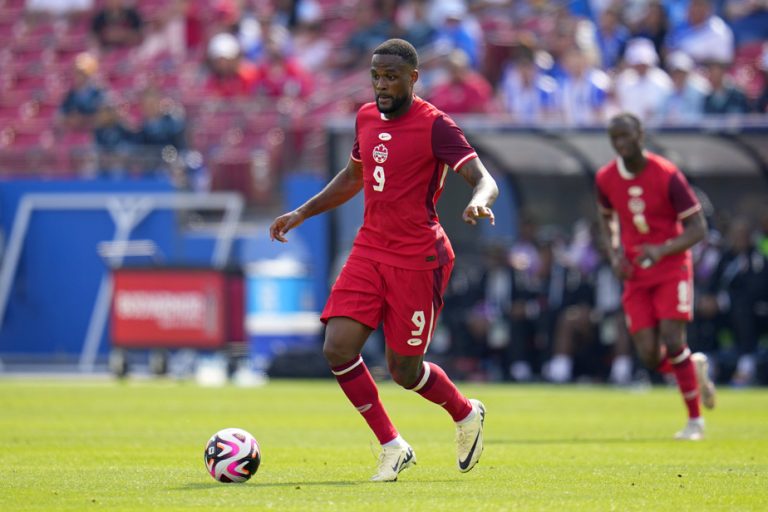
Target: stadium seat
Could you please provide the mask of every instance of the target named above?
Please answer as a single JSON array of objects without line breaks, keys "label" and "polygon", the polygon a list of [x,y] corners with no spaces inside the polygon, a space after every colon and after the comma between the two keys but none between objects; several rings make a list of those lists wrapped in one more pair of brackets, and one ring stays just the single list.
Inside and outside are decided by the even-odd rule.
[{"label": "stadium seat", "polygon": [[223,150],[219,150],[212,156],[209,165],[211,172],[211,189],[218,191],[236,191],[241,193],[248,203],[255,204],[259,203],[266,204],[270,199],[270,193],[273,186],[269,169],[261,169],[269,164],[262,156],[264,152],[247,148],[230,148]]}]

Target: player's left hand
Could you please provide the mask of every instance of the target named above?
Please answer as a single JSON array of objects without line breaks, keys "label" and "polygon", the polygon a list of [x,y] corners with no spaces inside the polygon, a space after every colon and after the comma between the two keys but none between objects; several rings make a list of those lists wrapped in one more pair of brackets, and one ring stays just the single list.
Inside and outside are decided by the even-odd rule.
[{"label": "player's left hand", "polygon": [[658,262],[663,256],[662,250],[661,246],[657,245],[644,244],[640,246],[640,252],[633,262],[642,268],[648,268]]},{"label": "player's left hand", "polygon": [[476,225],[479,218],[488,218],[492,226],[495,225],[495,217],[490,207],[470,204],[464,210],[462,217],[465,222],[472,225]]}]

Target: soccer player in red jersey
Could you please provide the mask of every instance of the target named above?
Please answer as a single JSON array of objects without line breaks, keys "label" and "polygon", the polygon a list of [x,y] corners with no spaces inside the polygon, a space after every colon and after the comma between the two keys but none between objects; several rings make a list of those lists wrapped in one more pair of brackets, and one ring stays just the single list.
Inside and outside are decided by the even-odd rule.
[{"label": "soccer player in red jersey", "polygon": [[440,367],[424,360],[443,302],[443,296],[453,265],[454,253],[434,209],[449,169],[456,171],[473,187],[472,197],[462,213],[465,222],[474,225],[484,217],[494,224],[492,205],[498,194],[498,187],[457,125],[445,114],[412,93],[419,75],[417,53],[413,46],[404,40],[390,39],[374,49],[370,71],[376,101],[363,105],[357,113],[355,138],[349,162],[322,191],[295,210],[276,218],[270,228],[271,239],[286,242],[286,233],[310,217],[338,206],[364,190],[364,218],[349,256],[332,289],[321,317],[326,326],[323,354],[344,393],[365,420],[383,447],[373,481],[395,481],[401,471],[417,462],[414,452],[394,427],[379,398],[377,388],[361,356],[361,350],[372,331],[383,323],[388,370],[396,383],[443,407],[457,424],[458,469],[465,473],[475,466],[483,450],[483,423],[486,409],[480,401],[464,397]]},{"label": "soccer player in red jersey", "polygon": [[687,409],[689,420],[685,427],[674,436],[678,439],[699,440],[704,436],[704,422],[700,412],[700,399],[707,408],[714,408],[715,389],[707,374],[708,364],[705,354],[691,354],[686,342],[686,323],[692,320],[692,260],[690,248],[706,236],[706,221],[699,203],[684,176],[674,164],[660,156],[643,149],[643,126],[635,115],[624,113],[611,119],[608,130],[611,143],[619,157],[598,170],[596,181],[600,229],[607,242],[612,267],[617,276],[625,282],[622,301],[629,329],[640,359],[648,368],[674,374]]}]

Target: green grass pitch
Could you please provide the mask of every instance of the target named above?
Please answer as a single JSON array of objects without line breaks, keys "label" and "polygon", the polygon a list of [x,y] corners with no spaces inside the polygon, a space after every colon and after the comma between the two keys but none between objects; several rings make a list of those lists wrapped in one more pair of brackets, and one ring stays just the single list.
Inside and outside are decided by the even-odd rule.
[{"label": "green grass pitch", "polygon": [[[397,483],[368,483],[375,465],[374,438],[333,381],[273,381],[261,388],[200,388],[189,382],[165,380],[65,380],[8,378],[0,380],[0,509],[4,511],[41,510],[114,510],[388,511],[599,511],[768,510],[768,390],[720,390],[718,408],[707,415],[708,439],[698,443],[672,441],[671,436],[685,421],[681,399],[674,388],[657,387],[645,392],[601,387],[563,387],[461,384],[466,395],[482,399],[487,407],[484,456],[475,470],[463,475],[456,469],[453,425],[443,409],[389,383],[381,384],[381,396],[399,430],[415,449],[419,464],[402,473]],[[216,430],[234,426],[246,429],[258,438],[263,452],[261,470],[246,484],[219,484],[208,475],[203,464],[204,443]]]}]

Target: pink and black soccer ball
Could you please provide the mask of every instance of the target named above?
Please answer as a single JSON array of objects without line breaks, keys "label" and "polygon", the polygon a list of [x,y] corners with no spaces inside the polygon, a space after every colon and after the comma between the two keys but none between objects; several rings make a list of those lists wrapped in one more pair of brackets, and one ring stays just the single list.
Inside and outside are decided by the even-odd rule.
[{"label": "pink and black soccer ball", "polygon": [[250,479],[258,470],[261,460],[260,448],[254,436],[242,429],[236,428],[226,428],[213,435],[207,443],[204,456],[205,465],[210,475],[219,482],[228,483],[241,483]]}]

